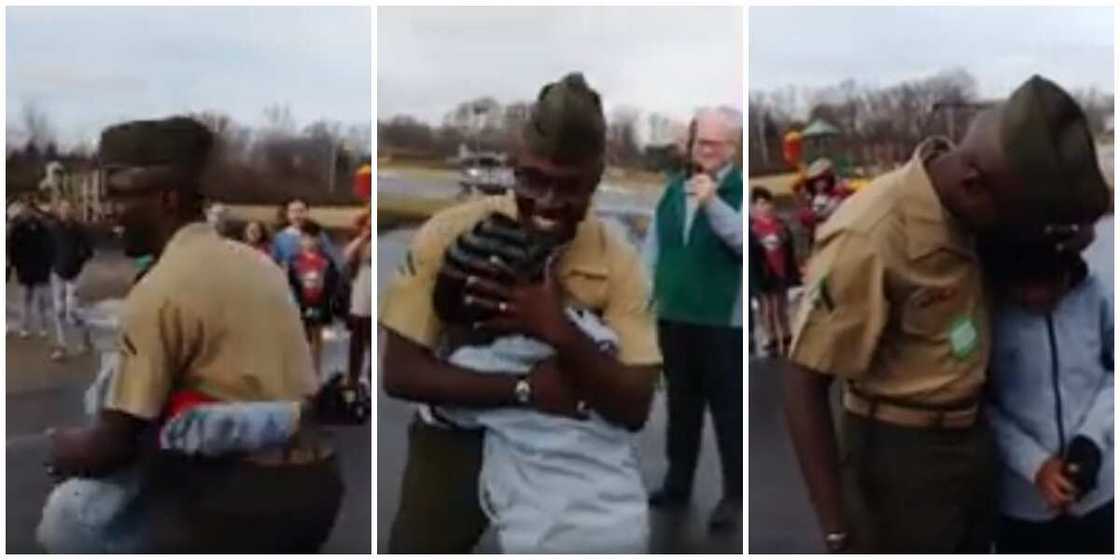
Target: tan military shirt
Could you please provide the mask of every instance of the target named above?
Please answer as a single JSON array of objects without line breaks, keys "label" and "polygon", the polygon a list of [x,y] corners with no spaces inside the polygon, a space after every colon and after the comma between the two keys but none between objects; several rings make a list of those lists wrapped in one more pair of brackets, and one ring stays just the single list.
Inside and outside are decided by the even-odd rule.
[{"label": "tan military shirt", "polygon": [[297,307],[283,272],[266,256],[249,246],[219,237],[207,223],[189,224],[176,233],[151,271],[132,288],[124,304],[119,345],[121,364],[110,383],[105,407],[150,420],[159,417],[172,390],[194,390],[225,401],[298,400],[317,391],[317,383]]},{"label": "tan military shirt", "polygon": [[897,398],[924,404],[947,404],[978,397],[985,376],[991,339],[988,314],[974,241],[940,203],[925,168],[925,162],[949,147],[945,141],[930,140],[920,145],[912,159],[904,167],[879,178],[851,198],[820,228],[806,277],[807,292],[797,318],[790,360],[806,368],[850,379],[857,390],[869,395]]},{"label": "tan military shirt", "polygon": [[[655,320],[649,305],[649,282],[636,250],[608,230],[598,218],[589,215],[578,227],[576,235],[559,262],[560,283],[568,302],[601,313],[603,320],[619,337],[619,361],[629,365],[656,365],[662,363],[656,336]],[[512,217],[516,217],[516,206],[511,195],[478,199],[441,212],[426,223],[413,238],[410,249],[383,299],[379,320],[382,326],[415,343],[434,349],[439,341],[443,327],[433,308],[432,296],[437,276],[446,249],[461,233],[469,229],[491,212],[498,211]]]}]

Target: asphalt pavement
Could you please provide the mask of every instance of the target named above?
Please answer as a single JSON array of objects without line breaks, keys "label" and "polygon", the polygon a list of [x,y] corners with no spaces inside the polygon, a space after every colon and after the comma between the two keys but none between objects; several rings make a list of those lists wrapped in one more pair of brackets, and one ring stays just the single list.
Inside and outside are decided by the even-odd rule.
[{"label": "asphalt pavement", "polygon": [[[6,339],[6,553],[43,553],[34,539],[34,531],[51,484],[42,467],[47,457],[47,442],[43,432],[47,427],[80,425],[87,422],[82,410],[82,395],[95,376],[97,364],[96,352],[83,355],[73,354],[60,364],[48,360],[50,339],[17,337],[9,330]],[[331,553],[370,553],[372,549],[371,427],[332,428],[331,438],[339,457],[346,493],[332,533],[322,552]],[[83,273],[80,296],[98,298],[87,306],[91,318],[104,328],[95,329],[95,347],[105,348],[111,345],[111,325],[118,300],[127,284],[129,269],[127,262],[117,254],[99,255]],[[324,349],[324,371],[344,369],[347,335],[344,329],[337,329],[339,336],[327,342]],[[17,317],[16,306],[19,290],[11,283],[6,288],[7,328],[13,329]]]},{"label": "asphalt pavement", "polygon": [[[749,370],[748,499],[749,553],[815,553],[824,552],[815,516],[809,501],[783,417],[782,362],[772,358],[750,358]],[[1091,269],[1114,293],[1114,216],[1108,216],[1097,225],[1097,238],[1084,254]]]}]

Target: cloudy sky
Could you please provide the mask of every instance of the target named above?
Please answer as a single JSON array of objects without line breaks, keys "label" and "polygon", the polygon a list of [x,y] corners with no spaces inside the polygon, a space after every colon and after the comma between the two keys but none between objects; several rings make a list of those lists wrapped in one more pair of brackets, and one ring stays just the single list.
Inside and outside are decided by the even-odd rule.
[{"label": "cloudy sky", "polygon": [[953,67],[963,67],[976,77],[981,98],[1004,97],[1031,74],[1039,73],[1070,89],[1096,87],[1102,91],[1113,91],[1113,15],[1110,7],[914,7],[904,8],[882,7],[757,7],[749,10],[749,89],[768,91],[790,85],[814,87],[834,85],[849,77],[868,85],[891,85],[900,81],[922,78]]},{"label": "cloudy sky", "polygon": [[741,9],[737,8],[590,7],[576,8],[430,8],[382,7],[377,12],[378,117],[408,114],[436,125],[459,102],[488,95],[503,103],[534,99],[541,86],[573,70],[583,71],[589,83],[601,93],[608,112],[617,105],[627,105],[685,120],[697,106],[724,104],[741,106],[743,53]]},{"label": "cloudy sky", "polygon": [[101,128],[118,120],[157,117],[187,111],[214,110],[231,115],[240,124],[260,126],[266,106],[287,104],[300,127],[322,117],[351,125],[371,122],[371,45],[369,8],[60,8],[6,8],[6,93],[7,129],[19,128],[18,115],[28,102],[46,113],[64,144],[94,139]]}]

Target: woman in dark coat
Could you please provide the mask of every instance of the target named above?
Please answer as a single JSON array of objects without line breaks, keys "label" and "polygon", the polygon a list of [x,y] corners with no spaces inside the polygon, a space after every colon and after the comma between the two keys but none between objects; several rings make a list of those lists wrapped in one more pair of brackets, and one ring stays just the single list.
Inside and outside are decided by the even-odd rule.
[{"label": "woman in dark coat", "polygon": [[40,200],[38,205],[30,204],[14,222],[8,236],[8,255],[18,282],[23,290],[19,335],[24,338],[28,337],[33,326],[34,314],[39,317],[39,335],[45,337],[48,333],[49,299],[49,284],[53,261],[53,244],[49,214],[40,206],[46,204]]}]

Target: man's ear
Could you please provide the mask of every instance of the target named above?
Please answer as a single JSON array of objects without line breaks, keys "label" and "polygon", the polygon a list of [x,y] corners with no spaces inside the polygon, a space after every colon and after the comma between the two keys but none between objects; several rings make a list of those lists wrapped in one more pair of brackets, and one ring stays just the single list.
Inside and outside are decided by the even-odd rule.
[{"label": "man's ear", "polygon": [[965,162],[958,162],[961,168],[959,172],[960,174],[960,182],[963,192],[967,196],[974,197],[982,194],[983,188],[982,180],[983,176],[980,172],[974,165],[970,165]]}]

